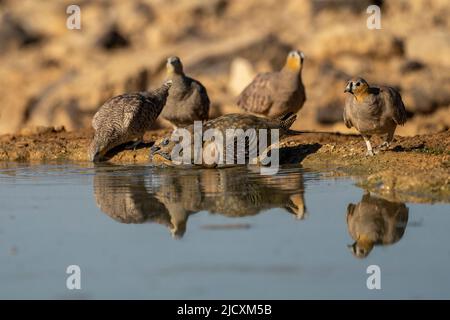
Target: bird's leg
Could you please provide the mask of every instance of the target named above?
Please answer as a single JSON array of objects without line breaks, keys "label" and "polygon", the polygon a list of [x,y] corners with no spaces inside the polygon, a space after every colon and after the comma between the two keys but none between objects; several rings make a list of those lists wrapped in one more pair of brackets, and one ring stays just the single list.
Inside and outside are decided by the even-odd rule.
[{"label": "bird's leg", "polygon": [[366,144],[367,150],[367,151],[366,155],[370,156],[374,156],[374,154],[369,138],[365,136],[363,136],[363,138]]},{"label": "bird's leg", "polygon": [[393,139],[394,133],[393,131],[390,131],[387,135],[386,139],[379,147],[380,150],[385,151],[389,149],[390,143],[391,143]]},{"label": "bird's leg", "polygon": [[391,144],[387,141],[384,141],[379,147],[380,150],[383,151],[389,150],[388,149],[390,145]]}]

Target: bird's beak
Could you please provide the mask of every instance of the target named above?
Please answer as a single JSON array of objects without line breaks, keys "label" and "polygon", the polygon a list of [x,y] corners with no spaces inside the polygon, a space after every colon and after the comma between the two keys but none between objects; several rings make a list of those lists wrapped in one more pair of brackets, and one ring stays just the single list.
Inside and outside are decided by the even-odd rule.
[{"label": "bird's beak", "polygon": [[175,68],[173,63],[169,58],[166,64],[166,67],[167,71],[169,74],[174,72],[175,70]]},{"label": "bird's beak", "polygon": [[350,252],[352,252],[352,254],[355,254],[356,250],[355,251],[356,242],[352,243],[354,244],[348,244],[347,247]]},{"label": "bird's beak", "polygon": [[155,145],[154,145],[150,148],[151,154],[152,154],[158,151],[159,149],[160,151],[160,147],[159,147]]},{"label": "bird's beak", "polygon": [[353,93],[352,88],[352,82],[348,82],[348,83],[344,91],[346,94],[346,92]]}]

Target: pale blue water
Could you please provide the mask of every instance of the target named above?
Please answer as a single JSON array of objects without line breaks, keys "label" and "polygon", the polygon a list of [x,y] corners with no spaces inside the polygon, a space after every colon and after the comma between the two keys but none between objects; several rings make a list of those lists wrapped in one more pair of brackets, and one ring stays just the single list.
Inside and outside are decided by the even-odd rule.
[{"label": "pale blue water", "polygon": [[[347,246],[354,242],[348,231],[346,215],[348,204],[362,202],[364,192],[349,179],[330,179],[318,172],[305,172],[299,168],[285,168],[276,177],[266,178],[246,169],[202,170],[174,170],[137,166],[122,167],[118,166],[86,167],[78,165],[40,165],[4,164],[0,171],[0,298],[86,298],[90,299],[111,298],[175,298],[183,299],[246,298],[293,299],[338,298],[376,299],[383,298],[450,298],[450,206],[446,204],[425,205],[411,204],[393,204],[369,195],[370,204],[362,214],[362,224],[380,223],[380,219],[392,222],[395,228],[385,232],[387,239],[395,244],[375,246],[365,259],[356,258]],[[77,264],[81,269],[81,290],[68,290],[66,286],[66,267]],[[369,290],[366,285],[368,265],[378,265],[381,270],[381,290]],[[302,198],[308,212],[302,215]]]}]

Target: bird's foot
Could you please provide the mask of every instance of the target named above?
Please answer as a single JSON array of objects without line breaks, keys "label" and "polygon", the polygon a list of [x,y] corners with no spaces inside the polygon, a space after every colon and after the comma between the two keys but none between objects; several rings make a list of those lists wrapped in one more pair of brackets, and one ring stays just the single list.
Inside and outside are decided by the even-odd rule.
[{"label": "bird's foot", "polygon": [[386,141],[384,141],[379,147],[378,149],[381,151],[387,151],[389,149],[390,145],[390,143]]},{"label": "bird's foot", "polygon": [[378,151],[370,150],[369,149],[366,153],[366,156],[370,156],[371,157],[378,153]]}]

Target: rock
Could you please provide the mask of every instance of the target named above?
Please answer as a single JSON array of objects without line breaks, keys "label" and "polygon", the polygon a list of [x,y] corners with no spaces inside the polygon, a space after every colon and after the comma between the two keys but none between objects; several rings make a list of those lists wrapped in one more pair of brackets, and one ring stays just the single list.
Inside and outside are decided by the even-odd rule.
[{"label": "rock", "polygon": [[431,65],[440,65],[450,67],[450,32],[443,30],[441,31],[416,33],[411,35],[406,42],[406,54],[410,59],[419,60]]},{"label": "rock", "polygon": [[[332,77],[334,82],[335,81],[346,81],[351,78],[351,74],[358,74],[359,72],[355,70],[351,70],[354,72],[345,72],[339,68],[337,68],[335,64],[328,60],[323,61],[325,62],[319,64],[319,66],[318,70],[321,76],[326,77]],[[355,59],[352,59],[354,64]],[[355,64],[358,65],[358,63]]]},{"label": "rock", "polygon": [[37,135],[42,134],[58,132],[53,126],[29,126],[20,130],[20,135],[25,136]]},{"label": "rock", "polygon": [[115,64],[115,68],[106,67],[102,72],[91,68],[87,65],[77,73],[65,75],[57,82],[39,94],[39,98],[30,112],[29,118],[26,122],[27,125],[35,126],[40,125],[48,126],[52,125],[63,126],[69,130],[74,130],[91,126],[91,120],[94,113],[105,101],[113,96],[126,92],[133,92],[146,90],[148,87],[148,70],[142,67],[139,61],[135,61],[137,64],[130,63],[127,65],[120,63]]},{"label": "rock", "polygon": [[404,95],[404,101],[407,107],[407,110],[413,113],[425,113],[423,114],[431,113],[437,108],[437,104],[433,98],[433,92],[432,94],[433,89],[429,88],[424,88],[421,86],[412,86]]},{"label": "rock", "polygon": [[237,56],[247,60],[254,66],[263,62],[273,70],[278,70],[284,65],[288,51],[292,50],[292,46],[282,41],[275,34],[258,31],[244,33],[238,36],[222,39],[220,41],[212,42],[196,53],[191,55],[190,59],[184,59],[189,66],[188,70],[197,74],[216,74],[221,71],[225,76],[229,73],[231,63]]},{"label": "rock", "polygon": [[419,61],[415,60],[409,60],[405,62],[400,66],[400,72],[403,74],[405,74],[418,71],[423,69],[426,67],[425,64]]},{"label": "rock", "polygon": [[66,130],[64,126],[60,125],[58,126],[54,126],[54,132],[65,132]]},{"label": "rock", "polygon": [[[23,61],[16,55],[12,55],[3,59],[2,72],[0,78],[0,134],[5,133],[15,133],[27,121],[33,108],[36,104],[40,95],[44,92],[49,83],[53,83],[58,77],[61,71],[55,70],[49,70],[43,72],[34,64],[27,61]],[[25,67],[27,68],[26,73],[21,70]],[[39,61],[34,59],[30,62]],[[37,58],[36,54],[31,56]]]},{"label": "rock", "polygon": [[328,125],[333,124],[339,122],[341,122],[343,118],[343,106],[341,102],[339,101],[335,101],[327,105],[317,108],[316,113],[316,121],[322,124]]},{"label": "rock", "polygon": [[0,54],[8,49],[21,48],[37,44],[43,40],[43,36],[31,30],[27,27],[21,21],[9,14],[4,14],[0,16]]},{"label": "rock", "polygon": [[251,64],[248,60],[241,58],[235,58],[232,62],[230,68],[230,73],[228,85],[228,91],[235,96],[239,95],[246,86],[252,81],[256,74]]},{"label": "rock", "polygon": [[345,9],[357,13],[365,12],[366,8],[371,5],[377,5],[381,8],[383,4],[383,0],[310,0],[311,4],[311,9],[313,14],[316,14],[323,10],[341,10]]},{"label": "rock", "polygon": [[210,0],[206,1],[200,0],[180,0],[175,4],[171,2],[161,1],[154,7],[156,14],[155,25],[157,37],[152,30],[147,30],[148,36],[154,39],[158,38],[161,43],[166,45],[188,40],[189,39],[194,40],[202,37],[210,29],[211,25],[215,25],[217,21],[225,12],[229,2],[228,0]]},{"label": "rock", "polygon": [[430,113],[434,111],[439,107],[450,105],[450,78],[446,70],[435,67],[430,69],[425,69],[403,77],[401,85],[402,89],[402,97],[408,111],[414,113]]},{"label": "rock", "polygon": [[[399,127],[397,131],[401,135],[421,135],[429,133],[434,133],[443,132],[450,129],[450,105],[445,107],[440,108],[431,114],[415,114],[413,118],[409,119],[406,127]],[[445,139],[440,141],[445,144]],[[449,140],[446,144],[450,144]],[[431,147],[435,148],[438,146],[433,146]],[[448,152],[450,150],[447,146]]]},{"label": "rock", "polygon": [[350,24],[346,25],[338,25],[330,29],[326,29],[318,33],[315,38],[315,42],[312,48],[312,52],[315,57],[319,59],[328,59],[332,57],[340,56],[344,55],[369,57],[381,59],[390,58],[394,56],[402,56],[404,52],[403,44],[403,40],[386,31],[380,32],[368,32],[365,24],[359,25]]},{"label": "rock", "polygon": [[121,1],[116,4],[114,10],[110,12],[113,15],[112,20],[116,21],[120,30],[127,34],[132,35],[137,35],[141,34],[143,30],[151,25],[155,22],[157,18],[157,14],[153,5],[149,3],[142,1]]},{"label": "rock", "polygon": [[117,26],[118,25],[114,25],[110,27],[109,27],[107,31],[98,39],[98,45],[102,48],[106,50],[111,50],[128,47],[130,45],[129,41],[126,36],[121,33]]}]

